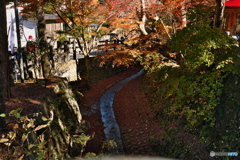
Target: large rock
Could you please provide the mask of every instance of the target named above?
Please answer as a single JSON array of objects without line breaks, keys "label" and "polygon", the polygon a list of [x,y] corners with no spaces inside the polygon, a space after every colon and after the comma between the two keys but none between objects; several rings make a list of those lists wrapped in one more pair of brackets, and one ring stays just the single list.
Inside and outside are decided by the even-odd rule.
[{"label": "large rock", "polygon": [[62,77],[68,78],[66,79],[69,81],[76,81],[77,79],[77,70],[76,61],[74,60],[70,60],[66,62],[55,62],[55,67],[52,74],[55,76]]},{"label": "large rock", "polygon": [[[44,145],[50,152],[47,154],[52,158],[58,159],[61,157],[68,158],[73,156],[79,156],[82,152],[85,143],[79,144],[74,142],[81,141],[81,136],[85,135],[81,125],[82,115],[81,115],[79,106],[72,91],[70,86],[65,78],[59,78],[58,82],[54,85],[53,92],[46,96],[43,101],[43,105],[39,109],[39,114],[37,122],[37,126],[34,130],[36,134],[32,139],[32,142],[40,141],[40,143],[45,142],[49,142]],[[85,141],[84,138],[82,141]]]}]

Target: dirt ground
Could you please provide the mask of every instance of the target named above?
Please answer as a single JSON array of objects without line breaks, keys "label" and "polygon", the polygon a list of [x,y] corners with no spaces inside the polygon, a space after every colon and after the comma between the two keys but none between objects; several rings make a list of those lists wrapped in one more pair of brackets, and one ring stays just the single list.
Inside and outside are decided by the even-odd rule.
[{"label": "dirt ground", "polygon": [[[144,74],[126,83],[121,90],[118,91],[115,95],[113,106],[115,112],[115,116],[120,128],[124,147],[124,151],[126,155],[155,156],[157,156],[150,146],[148,141],[153,137],[161,139],[164,135],[164,131],[155,117],[154,113],[147,100],[143,91],[141,91],[141,82],[144,78]],[[104,149],[102,149],[103,144],[106,140],[103,130],[104,129],[99,108],[98,106],[100,98],[107,90],[122,80],[138,72],[142,68],[139,66],[131,66],[129,69],[109,78],[103,80],[89,87],[91,88],[82,92],[84,96],[79,96],[80,102],[80,109],[83,116],[83,121],[86,125],[87,130],[87,134],[92,135],[94,134],[94,138],[87,143],[85,153],[89,152],[93,152],[100,155]],[[40,81],[41,85],[37,85],[31,82],[22,83],[18,83],[13,87],[11,88],[12,94],[12,98],[6,102],[6,114],[13,109],[22,108],[21,115],[28,115],[34,112],[41,103],[43,96],[47,93],[51,92],[52,82],[56,81],[53,78],[45,89],[44,82]],[[186,137],[182,140],[198,150],[198,154],[202,154],[204,150],[200,150],[198,144],[192,144],[196,138],[183,132],[179,132],[180,136]],[[0,159],[5,153],[1,152],[1,146],[0,149]],[[7,124],[11,124],[11,121],[7,120]],[[18,156],[21,156],[20,151]],[[206,156],[208,153],[204,153]]]},{"label": "dirt ground", "polygon": [[93,134],[94,132],[94,138],[87,143],[86,153],[87,152],[93,152],[99,154],[102,152],[102,147],[103,143],[106,139],[103,130],[103,124],[101,118],[101,114],[99,109],[98,106],[100,98],[105,92],[120,81],[138,72],[141,68],[139,67],[132,67],[127,70],[114,76],[103,80],[96,84],[92,86],[90,90],[83,92],[83,96],[80,101],[81,101],[81,111],[83,115],[83,119],[85,122],[90,128],[88,131],[88,134]]},{"label": "dirt ground", "polygon": [[[149,125],[147,128],[150,127],[150,123],[145,123],[151,115],[150,110],[148,105],[144,105],[148,102],[142,98],[144,97],[140,92],[139,88],[141,77],[131,81],[124,85],[131,88],[130,92],[123,87],[120,92],[116,94],[116,98],[114,103],[114,107],[116,114],[117,120],[119,124],[122,131],[126,154],[137,154],[143,150],[146,150],[141,154],[148,155],[152,155],[154,154],[150,148],[147,144],[148,140],[147,129],[145,125]],[[88,127],[88,134],[94,134],[94,138],[87,143],[86,152],[93,152],[97,154],[101,154],[102,150],[102,146],[105,140],[105,136],[103,130],[103,125],[100,112],[97,106],[101,97],[103,93],[116,84],[120,81],[138,72],[141,68],[140,66],[130,67],[129,69],[109,78],[103,80],[96,84],[91,86],[90,90],[83,92],[83,97],[80,96],[80,106],[81,112],[83,116],[83,121]],[[41,85],[26,81],[25,83],[16,83],[14,87],[11,88],[12,96],[10,100],[6,102],[6,113],[9,113],[12,109],[22,108],[21,115],[30,115],[36,111],[38,107],[41,103],[42,98],[48,93],[51,92],[52,82],[54,82],[54,79],[51,80],[46,88],[44,86],[44,80],[39,82]],[[132,139],[128,137],[133,137],[134,134],[137,134],[138,140]],[[11,123],[11,119],[7,119],[7,124],[12,124]],[[137,107],[142,108],[141,111],[136,111]],[[140,120],[139,113],[143,117],[145,117]],[[143,107],[137,104],[143,104],[146,108]],[[124,108],[120,109],[122,104],[124,104]],[[139,145],[143,146],[136,149]],[[129,121],[133,123],[125,123]],[[139,115],[134,115],[133,113],[137,114]],[[149,114],[149,116],[143,116]],[[11,131],[11,125],[9,127]],[[142,128],[141,130],[138,128]],[[130,84],[133,83],[134,85]]]},{"label": "dirt ground", "polygon": [[[152,156],[156,156],[156,154],[149,145],[149,138],[152,136],[160,138],[163,134],[161,128],[155,119],[152,110],[147,101],[143,93],[140,89],[141,82],[143,75],[138,77],[125,84],[123,88],[119,91],[115,95],[113,107],[115,111],[115,115],[121,131],[124,148],[126,155],[137,155]],[[100,154],[102,145],[105,140],[105,136],[103,132],[103,124],[101,120],[101,115],[98,107],[97,107],[100,98],[105,91],[113,86],[118,82],[136,73],[140,70],[140,67],[131,67],[126,71],[110,78],[104,80],[91,87],[90,90],[83,93],[84,97],[82,97],[81,102],[84,104],[82,109],[83,115],[83,119],[89,124],[90,128],[88,134],[95,133],[95,137],[90,141],[88,142],[86,150]]]},{"label": "dirt ground", "polygon": [[[156,157],[154,156],[158,156],[149,145],[149,140],[152,138],[162,139],[166,131],[161,127],[159,122],[156,117],[152,108],[149,104],[147,99],[146,99],[144,91],[141,90],[141,83],[144,77],[144,74],[128,82],[115,94],[113,106],[115,112],[115,116],[120,128],[121,132],[125,155]],[[90,128],[88,133],[90,134],[95,133],[95,137],[87,144],[86,152],[94,152],[98,154],[102,152],[101,148],[103,143],[106,139],[103,130],[103,124],[101,120],[101,115],[98,106],[100,98],[105,91],[110,88],[116,84],[120,81],[136,73],[142,68],[140,67],[132,67],[127,70],[110,78],[104,80],[91,87],[89,91],[84,92],[84,97],[82,97],[81,102],[84,104],[81,110],[83,114],[83,119],[89,124]],[[205,146],[197,142],[197,137],[185,132],[184,129],[179,126],[176,126],[173,122],[172,127],[178,128],[178,131],[175,136],[180,141],[187,146],[191,146],[194,150],[194,154],[198,155],[204,159],[209,159],[209,154],[206,150]],[[181,148],[178,149],[181,151]]]}]

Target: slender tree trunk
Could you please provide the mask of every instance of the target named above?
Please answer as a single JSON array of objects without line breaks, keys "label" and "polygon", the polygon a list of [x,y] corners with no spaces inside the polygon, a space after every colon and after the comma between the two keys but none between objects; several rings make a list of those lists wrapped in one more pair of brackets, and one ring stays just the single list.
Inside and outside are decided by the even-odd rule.
[{"label": "slender tree trunk", "polygon": [[214,25],[215,27],[222,28],[223,19],[224,15],[225,3],[226,0],[216,0],[216,9],[215,16]]},{"label": "slender tree trunk", "polygon": [[25,78],[24,73],[24,68],[23,59],[23,55],[21,45],[21,39],[19,25],[20,25],[19,22],[19,16],[18,9],[17,4],[18,6],[18,1],[16,0],[14,0],[14,7],[15,13],[16,25],[17,39],[18,49],[18,53],[20,57],[19,61],[20,71],[21,79],[21,83],[24,83]]},{"label": "slender tree trunk", "polygon": [[84,56],[85,68],[86,74],[84,78],[85,78],[87,81],[90,75],[91,68],[91,64],[90,57],[89,58],[90,53],[89,46],[88,47],[87,43],[83,42],[85,44],[84,47],[81,47],[81,44],[80,39],[76,39],[79,47],[81,48],[79,49],[83,52]]},{"label": "slender tree trunk", "polygon": [[147,32],[145,27],[147,19],[146,10],[146,3],[145,5],[146,1],[145,0],[141,0],[141,7],[140,14],[141,18],[140,16],[140,22],[139,27],[143,35],[148,35],[148,32]]},{"label": "slender tree trunk", "polygon": [[42,55],[41,60],[43,76],[47,83],[47,78],[49,77],[50,73],[50,63],[48,49],[48,45],[46,39],[46,32],[45,34],[46,28],[46,24],[44,16],[45,16],[44,10],[44,6],[43,2],[41,3],[39,3],[37,7],[37,14],[38,26],[38,30],[39,48],[40,54]]},{"label": "slender tree trunk", "polygon": [[[9,70],[9,64],[7,44],[7,32],[6,13],[6,4],[5,0],[0,0],[0,41],[0,114],[5,113],[5,102],[8,98],[9,84],[8,80]],[[0,129],[4,128],[6,124],[4,118],[0,117]]]}]

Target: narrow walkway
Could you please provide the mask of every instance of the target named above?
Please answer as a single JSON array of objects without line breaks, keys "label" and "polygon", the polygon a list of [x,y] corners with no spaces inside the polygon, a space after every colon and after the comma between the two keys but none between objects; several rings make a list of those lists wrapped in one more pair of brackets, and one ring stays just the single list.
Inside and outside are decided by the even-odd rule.
[{"label": "narrow walkway", "polygon": [[149,141],[154,137],[160,140],[164,134],[164,132],[160,124],[155,117],[155,113],[153,109],[146,98],[144,93],[141,89],[141,83],[144,77],[144,74],[138,77],[125,84],[119,92],[117,92],[114,98],[114,102],[113,106],[117,121],[120,127],[125,154],[125,155],[129,155],[154,156],[159,156],[153,150],[150,145]]},{"label": "narrow walkway", "polygon": [[118,124],[115,117],[114,111],[112,107],[114,99],[115,93],[121,89],[124,85],[124,84],[140,75],[144,72],[144,68],[137,73],[121,81],[113,87],[111,88],[107,91],[105,93],[101,98],[100,101],[100,111],[102,116],[102,120],[104,124],[105,129],[104,130],[105,135],[107,140],[114,140],[117,144],[118,153],[120,154],[124,154],[120,131]]},{"label": "narrow walkway", "polygon": [[102,120],[102,116],[100,112],[100,99],[103,95],[104,93],[117,84],[121,81],[135,74],[140,71],[142,67],[140,66],[132,66],[127,70],[109,78],[103,80],[96,84],[92,86],[90,90],[83,92],[84,96],[80,98],[81,104],[81,112],[83,116],[83,119],[89,127],[88,131],[87,129],[87,134],[91,135],[94,134],[94,138],[89,141],[88,141],[85,152],[93,152],[97,154],[101,154],[103,149],[102,147],[104,142],[105,140],[106,142],[106,137],[104,132],[104,128]]}]

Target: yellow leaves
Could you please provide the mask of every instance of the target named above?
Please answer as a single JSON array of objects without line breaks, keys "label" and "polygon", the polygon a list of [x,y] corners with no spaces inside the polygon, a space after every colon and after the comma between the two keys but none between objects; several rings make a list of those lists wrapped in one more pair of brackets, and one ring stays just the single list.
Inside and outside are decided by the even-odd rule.
[{"label": "yellow leaves", "polygon": [[227,59],[223,61],[221,61],[218,65],[217,63],[216,69],[220,69],[226,67],[224,66],[231,63],[232,65],[234,63],[232,59]]},{"label": "yellow leaves", "polygon": [[44,125],[40,125],[35,128],[34,131],[35,132],[41,129],[48,127],[50,124],[51,123],[48,123]]},{"label": "yellow leaves", "polygon": [[22,137],[21,141],[22,141],[23,144],[27,139],[28,137],[28,134],[23,134]]},{"label": "yellow leaves", "polygon": [[109,33],[110,29],[107,27],[102,26],[101,29],[101,31],[108,33]]},{"label": "yellow leaves", "polygon": [[12,142],[16,137],[16,132],[10,132],[7,134],[7,138],[4,137],[0,139],[0,144],[3,143],[5,145],[9,146],[13,143]]},{"label": "yellow leaves", "polygon": [[116,28],[129,29],[133,29],[138,27],[137,22],[138,21],[130,18],[132,17],[125,17],[123,18],[119,18],[112,21],[111,22],[112,25]]},{"label": "yellow leaves", "polygon": [[99,0],[89,0],[89,4],[92,5],[98,5],[99,4]]},{"label": "yellow leaves", "polygon": [[9,139],[5,138],[1,138],[0,141],[0,143],[4,143],[9,142]]}]

